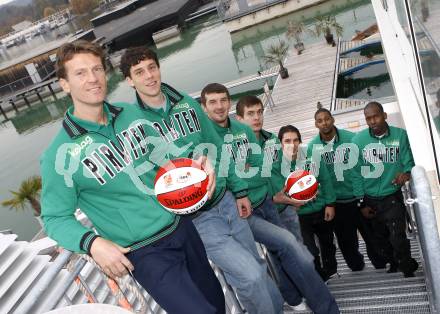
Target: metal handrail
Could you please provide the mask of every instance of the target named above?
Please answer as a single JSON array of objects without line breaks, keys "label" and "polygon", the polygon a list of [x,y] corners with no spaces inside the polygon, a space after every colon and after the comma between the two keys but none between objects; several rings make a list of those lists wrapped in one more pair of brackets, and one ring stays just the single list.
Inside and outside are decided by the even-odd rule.
[{"label": "metal handrail", "polygon": [[413,205],[416,223],[419,227],[418,232],[423,258],[422,260],[425,273],[425,279],[428,292],[429,301],[432,313],[440,313],[440,241],[433,201],[429,182],[424,168],[420,166],[415,166],[411,172],[411,191],[413,197],[406,200],[407,204]]},{"label": "metal handrail", "polygon": [[412,201],[412,196],[411,192],[410,181],[407,181],[404,186],[402,186],[401,190],[403,195],[403,199],[405,204],[406,209],[407,227],[407,235],[413,238],[416,237],[417,233],[417,227],[415,215],[414,210],[414,205]]},{"label": "metal handrail", "polygon": [[340,55],[339,52],[340,52],[341,40],[339,36],[337,39],[337,44],[336,59],[332,87],[333,85],[332,92],[330,108],[330,111],[334,111],[336,108],[336,96],[337,84],[339,72]]},{"label": "metal handrail", "polygon": [[71,257],[73,253],[67,250],[63,250],[60,255],[56,258],[54,262],[47,270],[20,305],[18,307],[14,313],[29,313],[31,309],[39,298],[52,283],[54,278],[55,278],[67,262]]},{"label": "metal handrail", "polygon": [[[58,288],[49,295],[45,296],[48,300],[39,311],[45,312],[55,309],[63,297],[69,305],[73,304],[66,294],[74,283],[76,279],[80,280],[82,285],[86,290],[89,297],[96,300],[96,296],[87,283],[80,274],[87,262],[84,258],[80,258],[71,260],[71,258],[75,256],[73,252],[64,249],[56,258],[52,264],[47,269],[42,276],[29,292],[13,313],[22,314],[31,313],[41,296],[49,289],[54,280],[63,269],[68,262],[73,263],[70,268],[66,267],[69,271]],[[227,283],[223,273],[219,268],[212,264],[212,266],[222,286],[226,301],[226,305],[228,310],[227,314],[241,314],[245,313],[232,287]],[[155,303],[152,297],[144,294],[147,298],[147,304],[149,307],[149,313],[156,314],[163,313],[163,309],[158,305],[152,308],[150,304],[151,302]],[[137,286],[142,294],[146,291],[139,286]]]}]

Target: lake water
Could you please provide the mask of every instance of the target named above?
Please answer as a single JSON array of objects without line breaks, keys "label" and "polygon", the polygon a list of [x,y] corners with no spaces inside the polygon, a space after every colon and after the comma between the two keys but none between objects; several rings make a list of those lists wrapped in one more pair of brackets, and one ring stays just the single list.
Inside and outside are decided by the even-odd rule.
[{"label": "lake water", "polygon": [[[208,82],[227,82],[256,72],[266,67],[261,57],[270,44],[285,38],[286,24],[289,19],[303,20],[307,26],[311,26],[314,16],[330,12],[336,15],[337,21],[344,26],[344,39],[349,39],[354,35],[354,31],[365,29],[376,20],[369,0],[331,0],[320,5],[261,24],[230,35],[225,27],[214,15],[205,18],[185,29],[181,35],[182,39],[177,43],[158,49],[160,59],[163,81],[189,93],[201,90]],[[51,105],[36,107],[29,111],[24,112],[13,122],[0,123],[0,141],[1,145],[0,164],[0,201],[11,197],[10,190],[17,190],[21,182],[30,176],[39,174],[39,157],[59,129],[64,105]],[[9,229],[18,234],[21,240],[30,240],[39,231],[39,226],[30,209],[16,211],[0,207],[0,230]],[[109,96],[109,101],[133,100],[133,91],[122,81]],[[239,88],[231,92],[241,92],[247,89],[256,90],[264,83],[261,82]],[[307,35],[304,39],[305,45],[322,39]]]}]

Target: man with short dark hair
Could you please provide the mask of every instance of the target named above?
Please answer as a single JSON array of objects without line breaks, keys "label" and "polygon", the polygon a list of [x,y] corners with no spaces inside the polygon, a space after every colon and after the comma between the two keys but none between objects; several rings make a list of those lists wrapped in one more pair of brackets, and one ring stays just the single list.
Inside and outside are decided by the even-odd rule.
[{"label": "man with short dark hair", "polygon": [[[121,68],[127,81],[136,90],[136,102],[132,105],[140,114],[146,134],[155,139],[154,148],[144,156],[150,164],[146,184],[152,186],[159,166],[169,159],[180,157],[190,157],[194,158],[208,150],[207,155],[214,164],[217,175],[221,166],[220,160],[223,141],[216,133],[213,125],[197,102],[187,95],[162,82],[160,67],[155,53],[144,47],[128,48],[121,59]],[[239,299],[250,314],[279,314],[282,310],[282,297],[275,284],[268,275],[265,262],[259,255],[250,229],[245,219],[251,212],[247,183],[232,172],[229,176],[217,176],[211,199],[191,217],[205,247],[209,259],[222,270],[228,283],[236,289]],[[159,158],[153,160],[154,155]],[[193,313],[187,309],[186,313]]]},{"label": "man with short dark hair", "polygon": [[[47,234],[65,248],[77,252],[89,254],[109,277],[120,277],[130,271],[160,306],[169,313],[221,314],[225,312],[224,298],[221,287],[210,265],[202,242],[191,220],[177,216],[165,210],[146,186],[146,175],[139,169],[147,152],[145,132],[140,124],[132,125],[133,121],[141,118],[137,111],[128,105],[114,106],[104,101],[106,94],[106,81],[103,50],[98,45],[83,41],[62,45],[57,52],[57,72],[62,89],[71,96],[74,105],[68,109],[63,122],[63,127],[48,148],[41,157],[42,189],[42,217]],[[97,232],[84,226],[73,215],[78,207],[87,215]]]},{"label": "man with short dark hair", "polygon": [[249,198],[252,204],[253,214],[247,218],[256,241],[265,245],[267,249],[273,252],[276,257],[277,269],[282,269],[284,280],[290,281],[290,285],[280,285],[291,290],[284,291],[283,295],[288,297],[287,302],[293,306],[300,304],[304,296],[307,303],[314,313],[340,313],[334,299],[314,268],[312,256],[302,244],[288,231],[283,227],[277,210],[273,204],[268,181],[266,176],[270,176],[271,172],[264,174],[262,154],[252,129],[248,126],[228,117],[231,106],[231,101],[227,87],[217,83],[211,83],[204,87],[201,94],[202,106],[208,116],[214,123],[216,133],[224,139],[228,153],[227,162],[232,164],[240,176],[247,180],[249,192]]},{"label": "man with short dark hair", "polygon": [[[260,99],[253,95],[247,95],[239,99],[236,106],[236,116],[237,120],[250,126],[256,137],[258,145],[261,147],[263,155],[263,165],[271,166],[272,173],[275,171],[281,171],[277,167],[273,167],[281,154],[281,145],[276,135],[263,129],[264,118],[264,108]],[[271,192],[274,196],[274,200],[278,201],[276,205],[280,215],[283,224],[288,230],[294,234],[298,241],[303,242],[302,238],[297,210],[297,208],[303,204],[285,195],[284,191],[276,191],[272,190]],[[268,180],[271,182],[272,176]]]},{"label": "man with short dark hair", "polygon": [[367,104],[364,109],[365,118],[368,128],[360,132],[353,137],[352,142],[359,147],[359,160],[353,175],[353,185],[354,195],[361,200],[359,206],[365,218],[370,219],[373,230],[373,240],[378,253],[387,261],[396,261],[399,270],[407,277],[413,277],[418,267],[418,263],[411,256],[410,243],[406,236],[406,211],[401,190],[401,186],[410,179],[410,172],[414,164],[412,153],[406,131],[400,128],[389,126],[386,121],[387,116],[381,104],[373,101]]},{"label": "man with short dark hair", "polygon": [[[335,127],[335,122],[334,118],[329,110],[325,108],[320,108],[314,113],[315,125],[320,133],[309,142],[309,155],[313,151],[317,151],[321,152],[321,158],[328,170],[334,187],[339,187],[335,189],[336,195],[334,229],[340,250],[349,268],[354,271],[358,271],[364,269],[364,262],[363,255],[359,252],[359,248],[357,232],[359,218],[359,211],[357,207],[357,200],[353,194],[351,176],[347,170],[354,165],[349,165],[350,145],[352,139],[355,133]],[[373,265],[379,268],[385,267],[384,262],[377,266],[377,261],[371,257]],[[367,249],[370,253],[372,250],[370,243],[366,238]],[[338,171],[343,165],[348,165],[346,171]]]}]

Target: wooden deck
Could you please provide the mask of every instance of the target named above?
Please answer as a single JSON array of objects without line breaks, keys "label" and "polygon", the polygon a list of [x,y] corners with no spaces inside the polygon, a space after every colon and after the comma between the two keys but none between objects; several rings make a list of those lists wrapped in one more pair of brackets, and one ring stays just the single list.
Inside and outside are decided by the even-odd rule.
[{"label": "wooden deck", "polygon": [[[314,114],[317,109],[318,100],[324,108],[330,109],[334,76],[336,61],[336,48],[323,43],[318,43],[313,45],[308,45],[301,55],[297,55],[291,52],[285,62],[285,66],[288,68],[290,77],[284,80],[279,78],[274,87],[272,95],[275,105],[272,111],[268,109],[265,113],[264,122],[264,128],[272,132],[277,133],[280,127],[289,124],[296,126],[301,132],[303,138],[303,142],[306,143],[317,134],[317,130],[314,124]],[[335,117],[337,127],[348,128],[356,131],[365,125],[364,119],[362,111],[357,111],[339,114]]]},{"label": "wooden deck", "polygon": [[339,60],[340,63],[339,68],[339,73],[342,73],[347,72],[363,64],[384,61],[384,57],[382,55],[378,55],[371,58],[365,57],[365,56],[349,58],[342,58],[342,56]]}]

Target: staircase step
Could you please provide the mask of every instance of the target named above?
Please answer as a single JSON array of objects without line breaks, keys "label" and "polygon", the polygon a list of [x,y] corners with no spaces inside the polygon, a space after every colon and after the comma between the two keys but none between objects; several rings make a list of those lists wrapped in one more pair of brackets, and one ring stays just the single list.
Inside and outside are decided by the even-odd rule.
[{"label": "staircase step", "polygon": [[393,304],[380,306],[372,305],[368,307],[351,307],[341,308],[341,313],[348,314],[380,314],[401,313],[415,313],[422,314],[426,313],[426,314],[430,313],[430,307],[428,302],[417,302],[411,303],[407,302],[409,303]]},{"label": "staircase step", "polygon": [[337,302],[340,307],[350,307],[354,306],[358,307],[360,306],[365,307],[381,305],[399,304],[403,302],[411,303],[414,302],[428,302],[428,296],[426,292],[422,292],[400,293],[399,289],[394,289],[385,294],[378,296],[364,296],[345,298],[338,298]]},{"label": "staircase step", "polygon": [[336,298],[357,297],[369,296],[382,295],[389,292],[391,290],[397,289],[401,293],[411,293],[426,292],[426,287],[424,283],[413,283],[409,284],[404,284],[397,286],[392,287],[386,286],[365,288],[361,289],[348,288],[344,290],[340,290],[332,291],[333,296]]},{"label": "staircase step", "polygon": [[421,283],[425,284],[424,277],[420,276],[409,278],[398,277],[392,278],[386,277],[382,279],[374,278],[371,280],[367,281],[364,279],[366,281],[343,281],[340,279],[331,279],[328,285],[330,290],[333,291],[343,290],[350,289],[359,289],[379,287],[391,287],[389,288],[397,287],[401,285],[406,285],[414,283],[420,284]]}]

